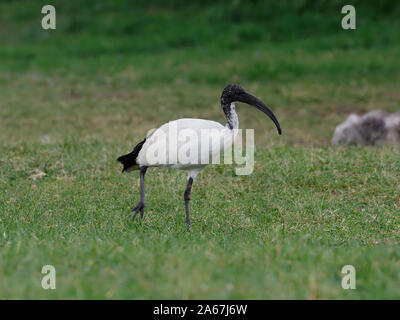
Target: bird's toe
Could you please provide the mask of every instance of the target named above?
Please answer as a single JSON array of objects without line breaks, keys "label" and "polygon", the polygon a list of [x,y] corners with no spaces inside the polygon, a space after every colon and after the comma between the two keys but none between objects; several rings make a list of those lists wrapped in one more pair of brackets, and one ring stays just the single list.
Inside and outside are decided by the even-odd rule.
[{"label": "bird's toe", "polygon": [[144,203],[139,203],[137,206],[132,209],[133,210],[132,221],[134,221],[139,212],[142,219],[144,215],[144,211],[145,207]]},{"label": "bird's toe", "polygon": [[135,210],[132,215],[131,221],[134,221],[138,213],[139,212],[135,212]]}]

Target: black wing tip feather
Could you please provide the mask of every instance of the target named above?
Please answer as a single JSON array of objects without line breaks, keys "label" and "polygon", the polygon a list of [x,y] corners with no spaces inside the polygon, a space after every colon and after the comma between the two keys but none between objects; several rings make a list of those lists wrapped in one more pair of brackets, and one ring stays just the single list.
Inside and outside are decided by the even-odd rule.
[{"label": "black wing tip feather", "polygon": [[120,156],[117,160],[124,165],[123,166],[122,172],[124,172],[126,171],[133,166],[137,164],[136,163],[135,159],[132,159],[131,154],[127,154],[127,155]]},{"label": "black wing tip feather", "polygon": [[139,153],[142,148],[143,144],[145,143],[146,139],[145,139],[138,144],[137,144],[131,153],[124,155],[121,156],[117,158],[117,161],[121,162],[123,165],[122,173],[123,172],[127,171],[130,169],[135,166],[138,166],[138,162],[137,164],[136,159]]}]

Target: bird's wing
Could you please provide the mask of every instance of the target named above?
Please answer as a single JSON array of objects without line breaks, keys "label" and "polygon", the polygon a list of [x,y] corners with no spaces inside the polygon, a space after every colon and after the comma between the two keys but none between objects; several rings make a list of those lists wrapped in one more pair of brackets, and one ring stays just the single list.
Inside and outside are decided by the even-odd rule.
[{"label": "bird's wing", "polygon": [[210,164],[211,158],[223,151],[223,144],[221,140],[227,140],[231,134],[231,131],[217,122],[209,120],[185,118],[169,122],[163,125],[148,136],[138,156],[137,161],[140,165],[153,166],[164,166],[204,164]]}]

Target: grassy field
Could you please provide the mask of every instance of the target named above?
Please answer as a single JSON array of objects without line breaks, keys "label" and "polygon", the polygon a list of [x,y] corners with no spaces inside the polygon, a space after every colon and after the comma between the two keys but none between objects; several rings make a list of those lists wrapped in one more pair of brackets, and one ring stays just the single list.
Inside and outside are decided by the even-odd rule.
[{"label": "grassy field", "polygon": [[[196,5],[177,0],[147,2],[117,1],[88,1],[84,8],[79,1],[53,1],[57,11],[57,30],[45,31],[40,28],[42,1],[1,1],[0,9],[0,298],[82,298],[141,299],[145,298],[320,299],[400,298],[400,150],[394,147],[366,148],[334,148],[329,145],[334,128],[350,113],[381,109],[391,112],[400,110],[400,39],[398,35],[400,6],[393,1],[354,1],[357,11],[357,30],[345,31],[340,28],[342,1],[283,1],[278,5],[271,2],[209,1]],[[256,141],[255,170],[251,176],[234,176],[234,167],[222,165],[207,168],[196,178],[192,195],[192,233],[186,232],[183,196],[186,173],[149,169],[147,176],[147,213],[144,221],[130,222],[130,209],[139,199],[138,173],[122,174],[115,158],[129,151],[151,129],[176,118],[195,117],[226,121],[218,103],[222,87],[231,82],[239,83],[271,106],[281,123],[284,135],[278,136],[272,122],[257,111],[242,105],[237,107],[242,128],[254,128]],[[57,273],[57,290],[42,290],[40,269],[47,264],[55,266]],[[357,290],[343,290],[341,286],[341,267],[352,264],[357,270]]]}]

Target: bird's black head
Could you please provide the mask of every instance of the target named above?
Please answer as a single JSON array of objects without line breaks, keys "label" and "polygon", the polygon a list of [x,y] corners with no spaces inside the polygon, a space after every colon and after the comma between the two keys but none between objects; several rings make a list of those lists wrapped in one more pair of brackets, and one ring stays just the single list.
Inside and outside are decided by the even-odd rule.
[{"label": "bird's black head", "polygon": [[242,102],[251,105],[255,107],[269,116],[276,126],[279,134],[281,134],[281,130],[280,125],[278,121],[273,113],[270,108],[269,108],[260,100],[254,96],[250,94],[244,89],[240,85],[234,84],[228,84],[224,89],[221,96],[221,104],[223,109],[226,114],[230,108],[230,104],[234,102]]},{"label": "bird's black head", "polygon": [[226,86],[222,92],[221,99],[221,104],[224,105],[229,105],[233,102],[239,101],[239,98],[245,94],[246,93],[247,93],[240,85],[234,84],[230,84]]}]

